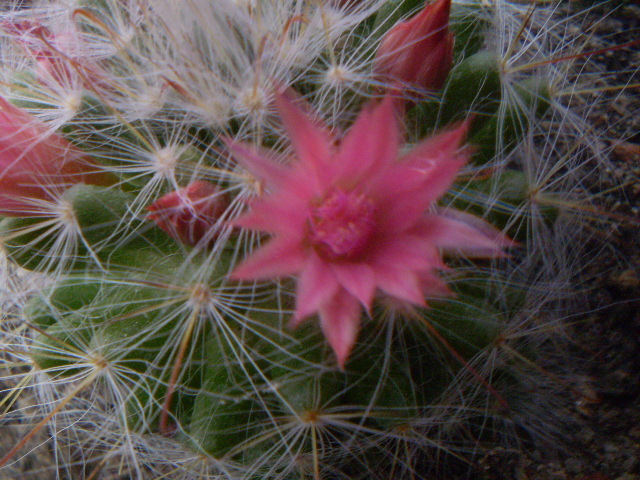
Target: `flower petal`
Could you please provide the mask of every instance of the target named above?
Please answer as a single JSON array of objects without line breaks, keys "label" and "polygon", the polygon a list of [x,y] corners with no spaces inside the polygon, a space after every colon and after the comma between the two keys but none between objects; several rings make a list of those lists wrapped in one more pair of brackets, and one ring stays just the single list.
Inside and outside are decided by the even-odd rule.
[{"label": "flower petal", "polygon": [[446,161],[462,153],[469,154],[468,150],[460,150],[470,127],[470,120],[466,120],[453,127],[450,127],[424,140],[415,146],[413,149],[399,160],[404,163],[422,162],[428,160],[435,162],[439,162]]},{"label": "flower petal", "polygon": [[238,142],[228,138],[223,138],[224,143],[237,161],[250,172],[264,182],[270,187],[278,187],[287,176],[288,168],[275,162],[269,155],[259,151],[256,147],[242,142]]},{"label": "flower petal", "polygon": [[343,370],[347,359],[355,343],[359,331],[361,307],[357,299],[342,289],[335,294],[333,298],[322,307],[320,311],[320,323],[324,334],[336,355],[339,367]]},{"label": "flower petal", "polygon": [[410,19],[397,23],[386,33],[376,53],[372,70],[379,76],[397,80],[403,83],[412,84],[427,90],[436,90],[442,87],[451,67],[453,52],[453,38],[448,28],[451,0],[439,0],[425,5],[423,10]]},{"label": "flower petal", "polygon": [[391,162],[395,162],[399,148],[400,136],[398,123],[392,97],[388,96],[382,102],[375,106],[370,106],[363,110],[341,143],[339,151],[333,160],[332,167],[335,171],[334,181],[341,183],[357,183],[362,181],[369,182],[369,177],[382,175],[386,168],[380,168],[391,166]]},{"label": "flower petal", "polygon": [[262,198],[255,201],[250,204],[250,210],[239,217],[232,222],[234,226],[275,234],[285,234],[290,237],[294,236],[299,239],[304,233],[304,227],[306,220],[306,216],[305,205],[301,205],[297,198],[284,198],[291,201],[272,201],[274,196],[269,198]]},{"label": "flower petal", "polygon": [[357,299],[368,312],[370,312],[371,306],[376,288],[375,276],[374,271],[371,266],[364,264],[349,263],[345,264],[336,263],[332,265],[333,271],[339,283],[346,291]]},{"label": "flower petal", "polygon": [[333,140],[323,125],[311,118],[310,108],[301,108],[306,106],[301,99],[296,98],[296,94],[292,90],[288,89],[283,93],[275,95],[276,105],[282,122],[287,132],[298,159],[313,172],[317,179],[323,178],[326,173],[326,165],[333,152]]},{"label": "flower petal", "polygon": [[455,180],[460,170],[468,161],[468,149],[460,150],[460,144],[466,133],[466,122],[457,128],[440,134],[435,137],[420,144],[395,168],[389,170],[372,181],[370,187],[377,202],[382,207],[378,209],[378,220],[381,230],[389,232],[402,232],[413,226],[427,209],[447,191]]},{"label": "flower petal", "polygon": [[418,228],[421,232],[421,236],[446,251],[460,253],[468,256],[485,257],[502,257],[506,255],[502,249],[518,245],[484,220],[473,215],[453,209],[446,209],[441,211],[439,215],[429,215],[424,218]]},{"label": "flower petal", "polygon": [[299,242],[291,241],[288,239],[281,239],[278,237],[273,239],[266,245],[261,247],[249,257],[236,267],[231,274],[231,278],[239,280],[254,280],[267,279],[289,275],[297,273],[303,265],[305,254],[301,248]]},{"label": "flower petal", "polygon": [[296,309],[294,317],[292,321],[292,326],[296,326],[305,318],[319,311],[325,304],[329,302],[339,289],[339,284],[333,272],[328,264],[319,258],[317,254],[311,253],[302,267],[297,286]]},{"label": "flower petal", "polygon": [[376,283],[384,292],[399,299],[404,300],[419,306],[426,306],[419,276],[413,272],[409,272],[399,269],[394,266],[388,266],[378,265],[375,271],[376,275]]},{"label": "flower petal", "polygon": [[439,277],[432,273],[420,275],[420,277],[422,292],[425,297],[448,297],[456,295],[448,288],[446,283]]},{"label": "flower petal", "polygon": [[400,270],[426,272],[444,268],[438,249],[429,239],[425,239],[415,235],[404,234],[396,236],[384,240],[377,250],[373,264],[375,270],[379,264],[383,269],[387,265],[391,265]]},{"label": "flower petal", "polygon": [[[386,194],[381,198],[377,198],[378,204],[384,204],[384,209],[379,209],[378,221],[381,229],[388,232],[403,232],[410,228],[418,222],[426,210],[448,190],[457,176],[459,171],[466,162],[466,159],[458,158],[453,158],[448,161],[415,169],[410,175],[412,176],[417,188],[398,193],[398,189],[389,184]],[[392,181],[393,177],[389,176],[387,180]],[[395,192],[395,199],[391,196]]]}]

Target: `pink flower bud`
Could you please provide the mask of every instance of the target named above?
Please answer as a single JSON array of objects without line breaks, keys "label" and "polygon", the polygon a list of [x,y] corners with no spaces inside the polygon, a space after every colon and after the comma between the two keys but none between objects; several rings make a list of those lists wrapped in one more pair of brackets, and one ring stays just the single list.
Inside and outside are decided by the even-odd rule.
[{"label": "pink flower bud", "polygon": [[374,61],[373,70],[384,82],[400,83],[401,87],[417,88],[429,91],[439,90],[443,85],[452,66],[454,38],[448,28],[451,0],[436,0],[435,2],[425,6],[422,11],[410,19],[399,23],[389,30],[382,40]]},{"label": "pink flower bud", "polygon": [[80,183],[95,185],[109,185],[115,182],[115,177],[108,173],[99,169],[88,155],[75,147],[60,135],[53,133],[42,123],[25,111],[14,106],[0,96],[0,215],[11,216],[38,216],[47,211],[43,207],[43,202],[55,201],[64,190],[73,185]]},{"label": "pink flower bud", "polygon": [[215,230],[220,219],[228,206],[228,201],[215,185],[206,181],[195,181],[184,188],[165,195],[146,208],[151,212],[148,217],[173,238],[185,244],[194,246],[206,238],[206,244],[211,244],[217,236]]}]

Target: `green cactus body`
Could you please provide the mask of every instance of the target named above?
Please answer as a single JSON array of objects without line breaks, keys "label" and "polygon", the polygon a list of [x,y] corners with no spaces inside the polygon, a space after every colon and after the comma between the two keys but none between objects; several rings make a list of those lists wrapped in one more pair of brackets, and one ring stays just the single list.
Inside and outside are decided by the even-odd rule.
[{"label": "green cactus body", "polygon": [[544,78],[534,77],[529,77],[513,85],[512,98],[504,98],[498,113],[485,122],[481,129],[474,133],[469,140],[479,148],[474,160],[478,163],[485,163],[494,158],[496,154],[500,152],[506,153],[516,145],[526,131],[530,130],[531,124],[541,118],[550,106],[551,96],[549,85]]},{"label": "green cactus body", "polygon": [[501,334],[505,324],[503,314],[492,306],[484,299],[466,296],[460,296],[454,299],[433,301],[430,304],[430,309],[425,312],[425,321],[430,323],[435,328],[445,341],[447,345],[440,345],[444,350],[451,348],[459,355],[468,360],[494,343]]},{"label": "green cactus body", "polygon": [[243,451],[242,445],[250,441],[260,430],[260,424],[267,421],[268,417],[260,394],[252,390],[251,385],[246,383],[246,377],[255,375],[255,366],[249,361],[243,359],[244,354],[232,348],[223,340],[214,340],[209,341],[205,349],[207,353],[202,388],[195,400],[193,414],[189,428],[189,436],[198,451],[203,451],[217,458],[227,455],[242,455]]},{"label": "green cactus body", "polygon": [[375,18],[373,31],[376,32],[376,37],[381,37],[398,22],[402,20],[404,17],[420,8],[425,3],[421,0],[403,0],[399,1],[388,1],[378,12]]},{"label": "green cactus body", "polygon": [[82,314],[74,313],[58,319],[56,323],[43,330],[34,340],[29,352],[32,360],[42,371],[46,371],[51,377],[62,376],[71,376],[81,372],[91,367],[92,352],[89,351],[89,346],[93,333],[93,325],[87,323],[85,318]]},{"label": "green cactus body", "polygon": [[3,243],[11,259],[24,268],[51,272],[61,270],[81,272],[102,262],[129,267],[154,265],[160,268],[178,267],[180,260],[171,255],[183,251],[165,232],[147,222],[133,220],[126,224],[122,222],[134,197],[118,189],[78,184],[63,192],[62,201],[68,203],[74,214],[72,234],[67,240],[70,244],[65,248],[74,250],[73,262],[69,262],[69,253],[65,250],[56,255],[58,231],[52,219],[28,218],[4,218],[0,224],[0,233],[7,237]]},{"label": "green cactus body", "polygon": [[473,0],[475,1],[464,3],[452,3],[450,16],[451,28],[455,37],[455,53],[458,58],[465,58],[474,54],[483,48],[485,41],[485,32],[490,26],[488,19],[490,12],[486,5],[480,0]]},{"label": "green cactus body", "polygon": [[61,314],[66,315],[88,305],[94,300],[101,290],[101,279],[88,275],[80,275],[66,276],[54,285],[30,299],[23,309],[22,313],[26,321],[41,328],[45,328],[55,323]]},{"label": "green cactus body", "polygon": [[321,340],[322,336],[314,327],[305,325],[290,333],[292,337],[272,335],[269,343],[263,342],[261,351],[267,365],[266,373],[271,383],[275,385],[278,393],[278,398],[282,405],[283,413],[291,415],[302,415],[306,412],[319,412],[335,404],[341,390],[341,380],[335,371],[323,363],[326,356],[326,349]]},{"label": "green cactus body", "polygon": [[[0,220],[0,235],[3,239],[3,245],[7,254],[12,261],[23,268],[35,271],[57,271],[60,267],[71,268],[69,264],[69,252],[56,251],[56,232],[50,228],[50,223],[36,217],[9,217]],[[74,259],[72,264],[82,269],[86,267],[86,261],[79,257]],[[76,238],[71,248],[76,248]]]},{"label": "green cactus body", "polygon": [[526,173],[517,170],[507,169],[489,178],[471,182],[461,191],[455,197],[453,204],[459,208],[464,209],[489,219],[492,223],[508,232],[512,238],[522,241],[526,241],[529,229],[528,224],[534,216],[550,224],[556,220],[560,210],[556,206],[538,204]]},{"label": "green cactus body", "polygon": [[[345,404],[355,411],[360,410],[366,422],[376,428],[388,429],[402,425],[416,418],[419,414],[420,402],[423,398],[422,392],[418,391],[422,386],[416,385],[409,366],[401,361],[405,359],[394,356],[384,359],[388,353],[383,341],[369,348],[366,355],[353,360],[350,364],[345,383]],[[379,370],[379,366],[387,364],[386,370]]]},{"label": "green cactus body", "polygon": [[[133,257],[137,250],[151,247],[155,250],[167,254],[172,254],[179,251],[176,244],[165,232],[149,223],[141,220],[133,220],[128,224],[122,224],[123,218],[127,218],[129,212],[128,208],[135,198],[130,194],[114,188],[105,188],[79,184],[65,191],[65,196],[71,204],[84,240],[96,250],[102,258],[108,259],[113,252],[118,251],[118,260],[123,261],[126,257],[126,251]],[[135,263],[135,258],[130,260]]]},{"label": "green cactus body", "polygon": [[416,120],[422,134],[426,134],[451,123],[469,118],[473,119],[472,132],[479,130],[488,120],[492,119],[499,106],[501,97],[501,83],[498,57],[492,51],[482,50],[465,58],[453,68],[440,99],[423,102],[415,108]]},{"label": "green cactus body", "polygon": [[[177,385],[171,382],[171,371],[152,367],[162,361],[162,357],[155,356],[151,361],[152,354],[146,345],[147,350],[121,362],[120,365],[130,369],[127,375],[130,390],[125,400],[123,409],[124,423],[128,428],[138,433],[175,434],[178,429],[190,422],[194,414],[197,397],[202,388],[202,369],[196,361],[190,362],[182,369]],[[161,417],[166,408],[168,426],[164,427],[166,431],[160,432]]]}]

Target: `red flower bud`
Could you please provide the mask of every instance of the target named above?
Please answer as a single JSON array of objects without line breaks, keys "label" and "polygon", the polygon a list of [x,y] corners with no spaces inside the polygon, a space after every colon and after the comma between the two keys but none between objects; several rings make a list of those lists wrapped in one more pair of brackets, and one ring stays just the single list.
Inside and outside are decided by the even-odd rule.
[{"label": "red flower bud", "polygon": [[206,181],[196,181],[184,188],[165,195],[159,199],[147,208],[151,213],[148,218],[152,220],[162,229],[173,238],[185,244],[193,246],[197,245],[202,239],[206,239],[206,244],[211,244],[216,238],[215,231],[217,224],[228,206],[228,201],[215,185]]},{"label": "red flower bud", "polygon": [[448,28],[451,0],[436,0],[435,2],[425,6],[422,11],[407,21],[401,22],[392,27],[383,38],[375,57],[373,71],[385,82],[399,82],[402,87],[417,88],[429,91],[438,90],[443,86],[452,65],[454,38]]},{"label": "red flower bud", "polygon": [[11,216],[37,216],[43,213],[42,201],[55,201],[64,190],[73,185],[80,183],[95,185],[109,185],[114,183],[116,179],[113,175],[99,169],[88,155],[75,147],[61,136],[52,132],[42,123],[25,111],[14,106],[0,96],[0,215]]}]

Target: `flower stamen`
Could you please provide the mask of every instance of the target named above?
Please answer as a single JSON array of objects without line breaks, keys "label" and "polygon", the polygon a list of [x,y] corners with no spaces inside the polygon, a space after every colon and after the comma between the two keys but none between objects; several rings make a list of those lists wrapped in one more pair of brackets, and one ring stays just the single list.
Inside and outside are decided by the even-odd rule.
[{"label": "flower stamen", "polygon": [[320,201],[318,205],[310,209],[309,218],[310,233],[309,238],[313,246],[323,258],[330,260],[353,260],[363,253],[374,229],[374,202],[365,195],[355,192],[346,192],[336,188],[332,190]]}]

